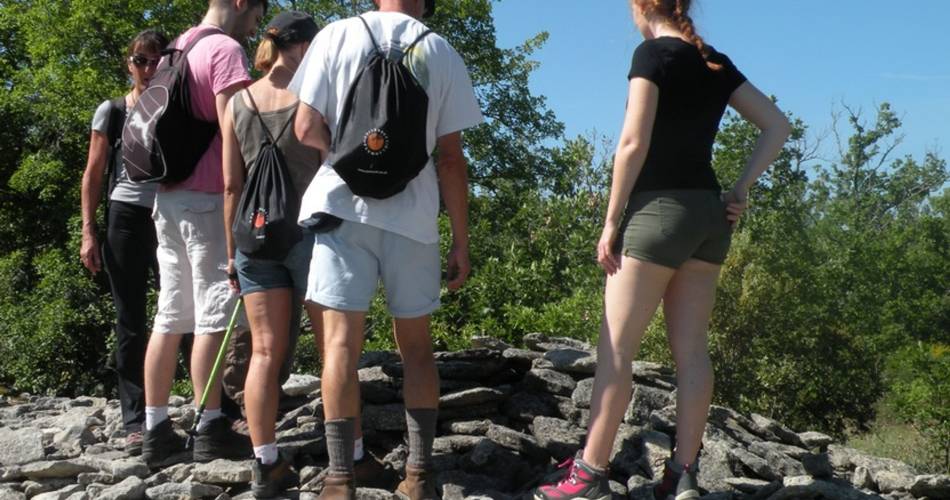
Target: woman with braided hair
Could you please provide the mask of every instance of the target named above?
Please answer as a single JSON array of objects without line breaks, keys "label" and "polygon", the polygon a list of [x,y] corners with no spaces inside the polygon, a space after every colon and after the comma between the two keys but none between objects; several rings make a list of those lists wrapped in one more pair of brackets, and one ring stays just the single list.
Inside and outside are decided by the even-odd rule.
[{"label": "woman with braided hair", "polygon": [[[661,300],[677,377],[675,449],[653,494],[657,500],[685,500],[701,496],[697,478],[699,452],[712,397],[713,373],[708,351],[707,329],[714,303],[718,275],[731,243],[731,230],[746,207],[749,189],[776,157],[790,134],[790,123],[770,99],[753,87],[725,55],[716,51],[697,34],[689,14],[691,0],[631,0],[635,23],[645,41],[636,49],[629,74],[629,91],[623,128],[615,157],[610,197],[603,231],[597,246],[598,263],[606,270],[605,309],[600,336],[586,447],[562,465],[564,471],[556,481],[534,490],[535,500],[609,499],[608,466],[614,439],[631,397],[631,363],[640,346],[641,339]],[[724,193],[711,166],[712,147],[727,104],[762,131],[736,185]]]}]

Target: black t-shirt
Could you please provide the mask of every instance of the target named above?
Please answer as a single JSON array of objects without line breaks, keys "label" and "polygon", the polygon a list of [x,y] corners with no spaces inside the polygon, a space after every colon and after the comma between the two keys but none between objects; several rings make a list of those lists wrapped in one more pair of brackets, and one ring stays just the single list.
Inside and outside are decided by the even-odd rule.
[{"label": "black t-shirt", "polygon": [[643,42],[635,51],[628,78],[642,77],[659,86],[659,101],[649,149],[645,162],[633,188],[633,192],[673,189],[705,189],[719,191],[721,187],[711,166],[713,144],[722,117],[731,95],[746,79],[727,56],[713,50],[709,60],[722,66],[719,71],[709,68],[697,47],[677,37],[660,37]]}]

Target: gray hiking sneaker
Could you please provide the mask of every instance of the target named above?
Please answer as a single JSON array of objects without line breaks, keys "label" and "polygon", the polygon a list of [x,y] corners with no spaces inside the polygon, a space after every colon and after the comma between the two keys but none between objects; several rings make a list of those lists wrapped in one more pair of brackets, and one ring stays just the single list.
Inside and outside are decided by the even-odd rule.
[{"label": "gray hiking sneaker", "polygon": [[683,467],[667,459],[664,469],[662,482],[654,488],[654,494],[655,500],[687,500],[700,498],[701,494],[699,488],[697,479],[698,465],[694,464]]},{"label": "gray hiking sneaker", "polygon": [[193,459],[197,462],[207,462],[221,458],[235,460],[242,460],[250,458],[253,453],[252,445],[249,437],[233,430],[231,426],[231,421],[226,417],[222,416],[211,421],[209,425],[198,432],[194,442]]},{"label": "gray hiking sneaker", "polygon": [[184,436],[180,436],[174,431],[171,419],[166,419],[151,429],[144,432],[142,436],[142,458],[149,467],[155,467],[160,465],[169,458],[186,450],[186,440]]},{"label": "gray hiking sneaker", "polygon": [[290,463],[282,456],[278,454],[278,460],[273,464],[266,465],[261,463],[260,459],[256,459],[252,465],[252,474],[253,478],[251,486],[254,497],[258,499],[266,499],[276,497],[287,490],[299,485],[299,475],[291,469]]}]

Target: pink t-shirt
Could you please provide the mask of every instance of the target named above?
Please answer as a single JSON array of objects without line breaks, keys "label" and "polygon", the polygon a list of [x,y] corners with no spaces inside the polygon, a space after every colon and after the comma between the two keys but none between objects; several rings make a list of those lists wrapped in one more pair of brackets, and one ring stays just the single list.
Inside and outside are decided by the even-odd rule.
[{"label": "pink t-shirt", "polygon": [[[189,70],[189,89],[192,95],[192,105],[198,118],[217,123],[216,95],[231,86],[240,83],[248,84],[251,80],[248,70],[248,60],[242,46],[234,39],[222,33],[207,36],[198,42],[188,56]],[[211,193],[222,193],[224,189],[222,166],[222,138],[220,132],[212,140],[208,150],[200,160],[191,176],[179,184],[163,186],[163,191],[180,190],[187,190]],[[185,31],[178,39],[176,48],[183,49],[190,43],[197,30],[211,28],[211,25],[203,24]]]}]

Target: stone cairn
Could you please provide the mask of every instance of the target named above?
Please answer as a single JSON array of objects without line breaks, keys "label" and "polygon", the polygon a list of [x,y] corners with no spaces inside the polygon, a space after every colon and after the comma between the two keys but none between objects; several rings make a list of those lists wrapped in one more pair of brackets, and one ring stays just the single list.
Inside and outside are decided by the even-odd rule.
[{"label": "stone cairn", "polygon": [[[434,446],[439,488],[445,500],[521,498],[556,468],[556,463],[574,454],[584,439],[596,361],[588,343],[533,334],[523,338],[527,349],[513,348],[493,338],[475,338],[472,349],[435,355],[442,380],[438,436]],[[221,460],[205,464],[193,464],[187,455],[172,458],[163,467],[152,471],[139,458],[126,455],[118,402],[86,397],[72,399],[23,395],[17,398],[0,398],[0,500],[31,498],[35,500],[249,498],[250,463]],[[872,457],[834,443],[831,437],[817,432],[796,433],[780,423],[760,415],[742,415],[729,408],[712,407],[700,459],[699,482],[708,499],[871,499],[950,498],[950,475],[919,475],[909,466],[894,460]],[[671,369],[652,363],[633,363],[634,394],[615,443],[610,470],[613,497],[652,500],[651,489],[670,454],[674,432],[675,378]],[[363,355],[359,374],[363,400],[364,441],[371,455],[380,461],[388,473],[379,477],[379,488],[359,488],[358,497],[366,499],[390,499],[408,452],[404,437],[405,420],[401,397],[402,366],[395,352],[370,352]],[[291,498],[317,498],[326,461],[318,378],[296,374],[285,385],[277,443],[301,471],[301,490],[291,492]],[[190,428],[195,408],[183,398],[172,397],[170,415],[179,429]]]}]

